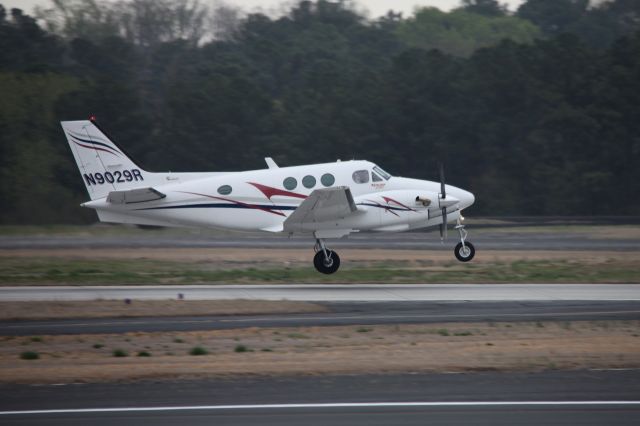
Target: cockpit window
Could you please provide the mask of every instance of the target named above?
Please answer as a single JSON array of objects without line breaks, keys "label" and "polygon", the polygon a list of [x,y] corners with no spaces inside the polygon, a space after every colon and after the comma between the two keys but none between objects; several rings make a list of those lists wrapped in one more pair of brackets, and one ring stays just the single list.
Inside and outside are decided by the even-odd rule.
[{"label": "cockpit window", "polygon": [[373,183],[374,182],[381,182],[384,180],[374,172],[371,173]]},{"label": "cockpit window", "polygon": [[391,177],[391,175],[379,167],[374,165],[373,170],[381,176],[386,180],[389,180]]},{"label": "cockpit window", "polygon": [[352,177],[355,183],[356,183],[360,184],[369,182],[369,171],[367,170],[358,170],[353,173]]}]

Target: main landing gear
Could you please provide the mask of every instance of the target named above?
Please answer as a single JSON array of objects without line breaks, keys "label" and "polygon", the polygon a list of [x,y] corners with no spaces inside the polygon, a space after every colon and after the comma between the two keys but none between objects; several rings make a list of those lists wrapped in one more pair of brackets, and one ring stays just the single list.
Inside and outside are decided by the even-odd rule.
[{"label": "main landing gear", "polygon": [[340,259],[337,253],[333,250],[327,249],[322,239],[316,239],[316,244],[314,248],[316,252],[314,259],[314,265],[317,270],[322,273],[327,274],[331,274],[337,271],[340,265]]},{"label": "main landing gear", "polygon": [[467,233],[459,218],[455,229],[458,230],[460,237],[460,243],[457,244],[454,249],[454,253],[457,259],[462,262],[467,262],[473,259],[475,252],[475,248],[471,243],[466,241]]}]

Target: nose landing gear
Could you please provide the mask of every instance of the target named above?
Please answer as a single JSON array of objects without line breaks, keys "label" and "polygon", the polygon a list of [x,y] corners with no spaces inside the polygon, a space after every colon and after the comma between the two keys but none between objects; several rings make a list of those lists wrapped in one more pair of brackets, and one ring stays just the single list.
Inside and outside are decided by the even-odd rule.
[{"label": "nose landing gear", "polygon": [[314,248],[316,252],[313,262],[316,269],[320,272],[326,274],[331,274],[337,271],[340,265],[340,259],[337,253],[333,250],[327,249],[322,239],[316,239],[316,244]]},{"label": "nose landing gear", "polygon": [[458,230],[460,237],[460,243],[457,244],[454,249],[454,253],[457,259],[462,262],[467,262],[473,259],[475,252],[475,248],[471,243],[466,241],[467,236],[467,232],[464,228],[465,226],[461,222],[459,218],[455,229]]}]

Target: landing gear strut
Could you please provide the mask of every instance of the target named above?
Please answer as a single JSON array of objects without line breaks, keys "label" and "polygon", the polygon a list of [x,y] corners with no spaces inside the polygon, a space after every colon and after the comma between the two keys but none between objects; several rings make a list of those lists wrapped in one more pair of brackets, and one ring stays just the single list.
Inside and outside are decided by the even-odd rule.
[{"label": "landing gear strut", "polygon": [[467,262],[473,259],[475,252],[475,248],[471,243],[466,241],[467,233],[459,218],[455,229],[458,230],[460,237],[460,243],[457,244],[454,249],[454,253],[457,259],[462,262]]},{"label": "landing gear strut", "polygon": [[313,262],[316,269],[320,272],[326,274],[331,274],[337,271],[340,265],[340,259],[337,253],[333,250],[327,249],[322,239],[316,239],[316,244],[314,248],[316,252]]}]

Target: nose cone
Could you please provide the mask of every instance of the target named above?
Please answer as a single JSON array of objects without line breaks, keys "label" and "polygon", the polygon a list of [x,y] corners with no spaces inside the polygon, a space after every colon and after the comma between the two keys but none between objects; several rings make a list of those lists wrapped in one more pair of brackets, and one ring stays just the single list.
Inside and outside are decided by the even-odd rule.
[{"label": "nose cone", "polygon": [[475,198],[472,193],[456,187],[446,190],[452,195],[459,200],[460,208],[462,209],[466,208],[470,206],[475,202]]},{"label": "nose cone", "polygon": [[460,194],[458,196],[460,200],[461,208],[463,209],[470,206],[475,202],[475,198],[473,194],[470,192],[464,190],[460,190]]}]

